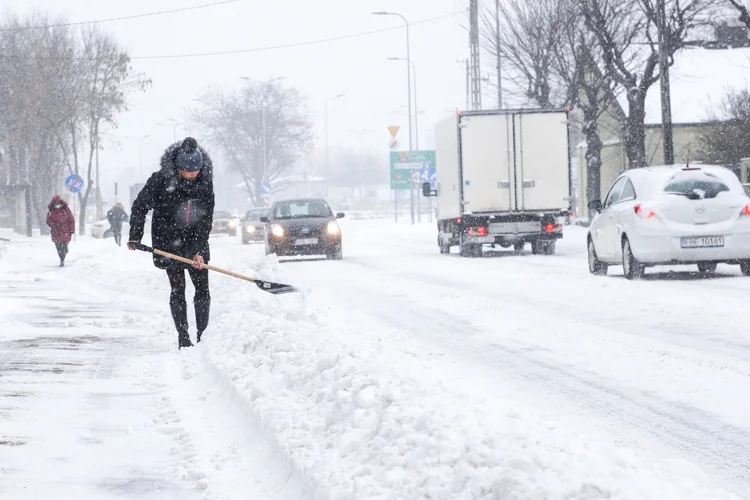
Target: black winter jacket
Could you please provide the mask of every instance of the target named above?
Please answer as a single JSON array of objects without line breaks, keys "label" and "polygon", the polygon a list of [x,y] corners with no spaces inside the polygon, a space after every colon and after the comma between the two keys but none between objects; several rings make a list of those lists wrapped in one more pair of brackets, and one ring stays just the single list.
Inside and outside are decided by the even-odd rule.
[{"label": "black winter jacket", "polygon": [[114,206],[108,211],[106,216],[111,228],[118,228],[118,231],[122,226],[123,222],[128,221],[128,216],[124,209],[118,206]]},{"label": "black winter jacket", "polygon": [[[190,259],[200,254],[207,263],[210,259],[209,237],[212,227],[215,201],[213,189],[213,171],[211,159],[203,148],[197,147],[203,157],[203,167],[195,181],[187,181],[181,177],[175,165],[175,157],[182,144],[178,142],[168,147],[161,159],[161,170],[152,174],[134,202],[131,211],[129,240],[140,242],[144,232],[145,219],[148,212],[153,208],[152,225],[152,247]],[[179,262],[154,254],[154,266],[163,269],[182,266]]]}]

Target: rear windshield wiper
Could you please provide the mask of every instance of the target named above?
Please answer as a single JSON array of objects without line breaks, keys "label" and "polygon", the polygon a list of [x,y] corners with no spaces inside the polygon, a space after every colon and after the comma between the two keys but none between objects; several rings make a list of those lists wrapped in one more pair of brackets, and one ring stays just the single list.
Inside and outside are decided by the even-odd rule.
[{"label": "rear windshield wiper", "polygon": [[667,194],[679,195],[687,197],[689,199],[694,200],[698,200],[702,198],[699,194],[692,191],[688,191],[690,192],[668,192]]}]

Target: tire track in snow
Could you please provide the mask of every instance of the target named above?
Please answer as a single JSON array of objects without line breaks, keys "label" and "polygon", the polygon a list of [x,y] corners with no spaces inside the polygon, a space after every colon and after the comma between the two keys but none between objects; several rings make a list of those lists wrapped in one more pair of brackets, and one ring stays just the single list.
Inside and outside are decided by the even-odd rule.
[{"label": "tire track in snow", "polygon": [[[376,288],[357,287],[346,299],[358,301],[363,311],[372,310],[372,304],[378,304],[376,318],[398,328],[405,328],[424,341],[442,346],[447,352],[458,355],[470,364],[480,363],[495,373],[500,369],[504,377],[509,376],[544,392],[567,405],[574,405],[608,422],[638,430],[659,443],[713,472],[741,495],[750,490],[750,432],[745,429],[720,422],[716,416],[684,403],[667,401],[652,393],[623,387],[613,380],[594,373],[586,372],[539,356],[540,349],[517,349],[496,343],[475,343],[470,337],[479,334],[487,335],[491,333],[446,310],[422,302],[418,308],[404,306],[404,302],[396,296],[378,293]],[[438,277],[411,273],[399,273],[398,277],[406,280],[413,279],[440,286],[453,286]],[[393,271],[372,262],[350,261],[354,265],[365,268],[374,273]],[[495,299],[505,300],[507,294],[483,291],[479,292]],[[514,303],[519,303],[525,297],[508,295]]]}]

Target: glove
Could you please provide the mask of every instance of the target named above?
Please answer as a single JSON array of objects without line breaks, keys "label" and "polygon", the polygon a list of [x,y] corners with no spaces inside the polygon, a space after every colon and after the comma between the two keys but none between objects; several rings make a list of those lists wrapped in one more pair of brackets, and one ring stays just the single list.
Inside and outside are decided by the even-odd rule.
[{"label": "glove", "polygon": [[137,241],[128,241],[127,244],[128,249],[131,250],[136,250],[136,246],[134,246],[140,242]]}]

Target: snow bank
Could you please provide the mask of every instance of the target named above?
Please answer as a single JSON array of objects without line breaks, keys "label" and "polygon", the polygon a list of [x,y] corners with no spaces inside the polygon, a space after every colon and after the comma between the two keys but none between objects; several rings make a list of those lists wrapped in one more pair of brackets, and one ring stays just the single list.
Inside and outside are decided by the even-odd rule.
[{"label": "snow bank", "polygon": [[[688,464],[654,461],[630,451],[601,444],[547,422],[517,403],[443,377],[440,362],[428,359],[418,345],[394,332],[371,332],[366,325],[336,325],[323,315],[307,310],[304,294],[275,297],[253,288],[243,288],[225,281],[218,284],[213,295],[223,297],[214,309],[214,318],[205,345],[207,359],[230,381],[247,402],[256,417],[314,485],[328,490],[330,499],[374,498],[517,499],[728,499],[737,497],[713,488],[705,474]],[[257,272],[270,278],[279,272],[272,258],[261,263]]]},{"label": "snow bank", "polygon": [[[484,390],[476,380],[466,381],[449,378],[445,360],[430,356],[424,346],[396,331],[374,330],[366,325],[343,325],[307,305],[310,291],[275,297],[241,281],[212,275],[212,324],[199,347],[203,357],[233,388],[252,414],[247,424],[260,426],[322,498],[339,499],[535,499],[702,500],[739,498],[714,488],[705,474],[686,463],[657,461],[604,443],[588,435],[577,435],[501,395]],[[82,280],[91,280],[164,302],[165,325],[169,322],[166,277],[152,266],[147,255],[91,241],[80,248],[72,268],[63,270]],[[231,270],[281,282],[291,281],[274,257],[257,262],[240,262]],[[347,307],[344,296],[336,307]]]}]

